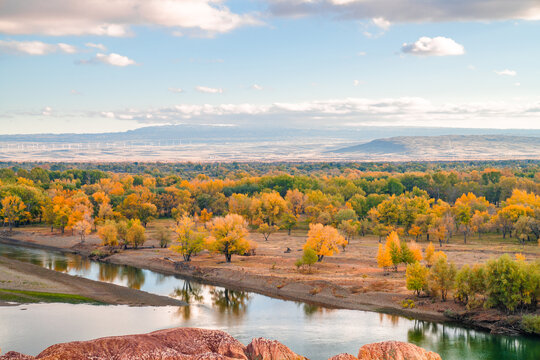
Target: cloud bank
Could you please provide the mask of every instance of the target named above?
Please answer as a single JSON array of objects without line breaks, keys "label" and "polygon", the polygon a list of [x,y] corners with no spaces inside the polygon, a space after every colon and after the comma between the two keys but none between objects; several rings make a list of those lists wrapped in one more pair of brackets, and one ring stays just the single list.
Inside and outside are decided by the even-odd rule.
[{"label": "cloud bank", "polygon": [[224,5],[224,0],[88,0],[84,1],[62,0],[2,0],[0,4],[0,33],[16,35],[25,34],[37,34],[54,36],[77,35],[96,35],[122,37],[130,35],[132,26],[156,26],[169,28],[173,31],[190,32],[199,35],[209,36],[220,33],[224,33],[242,26],[260,24],[254,14],[236,14]]},{"label": "cloud bank", "polygon": [[30,55],[35,56],[46,55],[51,53],[60,52],[70,54],[77,53],[77,47],[68,44],[62,43],[52,44],[39,41],[12,41],[0,40],[0,53],[16,54],[21,55]]},{"label": "cloud bank", "polygon": [[392,23],[445,22],[456,21],[476,21],[517,19],[536,20],[540,19],[540,2],[536,0],[515,0],[509,1],[475,0],[460,1],[440,0],[423,1],[418,0],[284,0],[269,0],[269,11],[276,16],[289,16],[293,17],[313,15],[325,15],[330,14],[341,19],[351,19],[364,20],[381,18]]}]

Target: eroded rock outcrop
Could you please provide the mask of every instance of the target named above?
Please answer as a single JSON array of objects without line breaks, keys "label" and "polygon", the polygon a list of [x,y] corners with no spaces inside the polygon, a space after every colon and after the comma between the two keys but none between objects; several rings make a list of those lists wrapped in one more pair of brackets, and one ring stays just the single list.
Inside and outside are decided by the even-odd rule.
[{"label": "eroded rock outcrop", "polygon": [[441,360],[441,356],[436,353],[428,351],[413,344],[396,341],[388,341],[384,342],[369,344],[362,346],[359,351],[358,358],[360,360]]},{"label": "eroded rock outcrop", "polygon": [[301,360],[308,359],[295,353],[285,345],[279,342],[274,340],[270,340],[262,338],[256,338],[248,345],[246,349],[246,353],[249,359],[279,360]]},{"label": "eroded rock outcrop", "polygon": [[[0,360],[83,360],[87,359],[98,360],[236,360],[309,360],[304,357],[295,353],[286,346],[277,341],[260,338],[254,339],[247,347],[223,331],[188,328],[177,328],[157,331],[147,334],[99,338],[95,340],[66,343],[54,345],[46,349],[35,357],[13,352],[0,356]],[[440,355],[425,350],[413,344],[392,341],[365,345],[361,347],[357,358],[348,354],[337,355],[328,360],[441,360]]]}]

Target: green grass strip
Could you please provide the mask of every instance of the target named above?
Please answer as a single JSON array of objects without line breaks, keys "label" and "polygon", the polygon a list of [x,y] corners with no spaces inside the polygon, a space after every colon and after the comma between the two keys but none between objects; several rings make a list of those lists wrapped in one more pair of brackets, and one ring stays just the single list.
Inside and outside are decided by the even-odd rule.
[{"label": "green grass strip", "polygon": [[58,302],[62,303],[81,304],[102,304],[104,303],[83,296],[72,294],[53,293],[32,291],[4,289],[0,288],[0,301],[23,303],[37,303],[41,302],[52,303]]}]

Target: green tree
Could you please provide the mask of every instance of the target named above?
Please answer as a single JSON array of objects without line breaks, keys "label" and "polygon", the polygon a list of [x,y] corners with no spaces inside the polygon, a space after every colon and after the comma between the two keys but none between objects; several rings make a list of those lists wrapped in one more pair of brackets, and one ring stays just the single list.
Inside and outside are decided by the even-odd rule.
[{"label": "green tree", "polygon": [[431,293],[435,295],[440,293],[442,301],[446,301],[448,292],[454,288],[454,282],[457,270],[454,264],[448,262],[445,256],[438,256],[432,267],[430,268],[428,276],[428,287]]}]

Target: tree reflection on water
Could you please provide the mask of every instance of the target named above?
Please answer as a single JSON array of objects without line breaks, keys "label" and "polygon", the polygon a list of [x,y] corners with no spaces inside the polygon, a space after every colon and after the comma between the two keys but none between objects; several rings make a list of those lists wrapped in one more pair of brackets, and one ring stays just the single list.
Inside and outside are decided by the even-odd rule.
[{"label": "tree reflection on water", "polygon": [[140,290],[141,286],[145,283],[145,277],[144,273],[142,269],[136,268],[129,266],[127,266],[122,268],[121,276],[122,280],[127,279],[127,286],[130,288]]},{"label": "tree reflection on water", "polygon": [[186,280],[183,284],[181,288],[177,287],[170,296],[178,298],[182,300],[187,303],[187,305],[179,307],[176,313],[181,316],[185,320],[189,320],[191,316],[191,305],[194,304],[203,302],[204,298],[201,285],[197,284],[193,285],[191,282]]},{"label": "tree reflection on water", "polygon": [[100,263],[99,266],[99,270],[98,277],[100,281],[110,282],[114,282],[118,278],[119,270],[120,269],[118,265],[107,263]]},{"label": "tree reflection on water", "polygon": [[247,310],[250,297],[249,293],[243,291],[239,291],[226,289],[212,289],[210,292],[212,299],[213,306],[222,314],[231,314],[237,316],[241,316],[245,314]]}]

